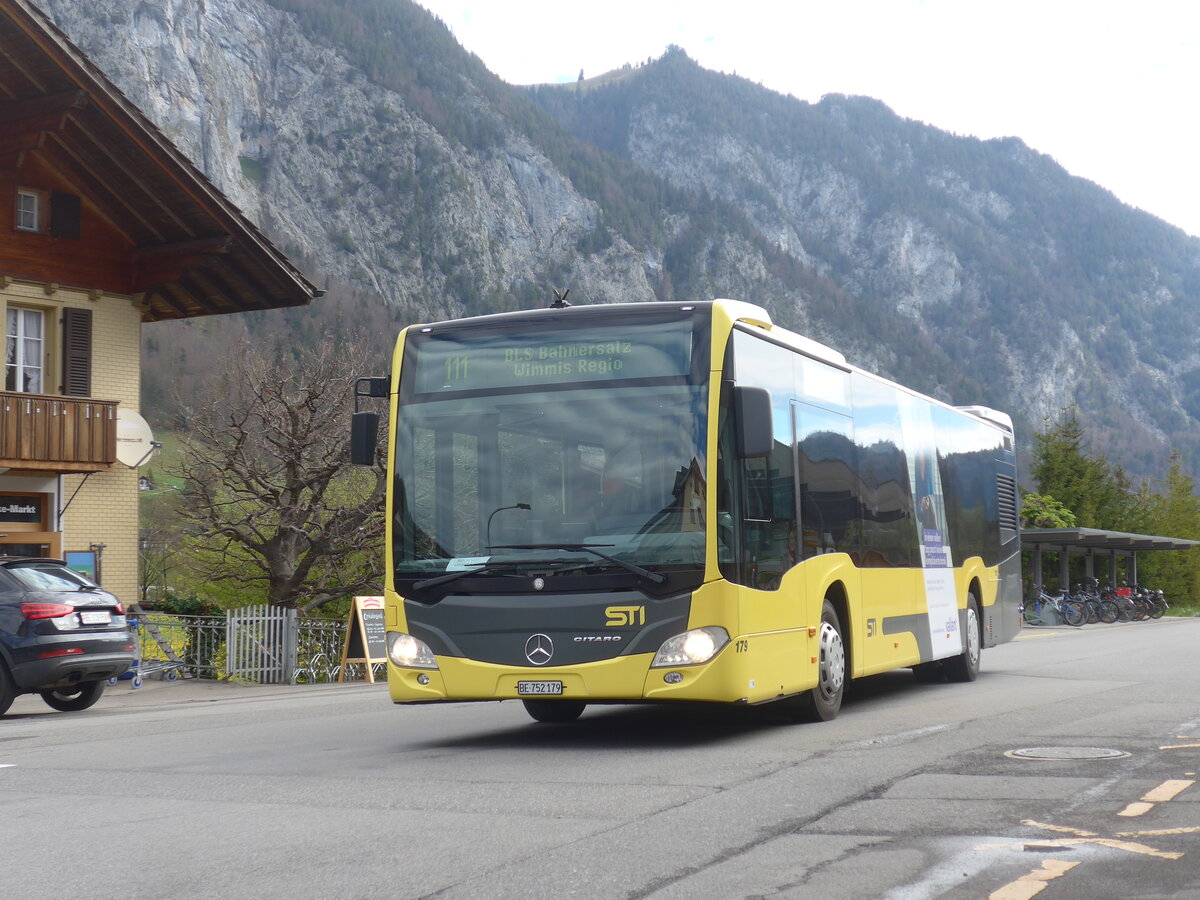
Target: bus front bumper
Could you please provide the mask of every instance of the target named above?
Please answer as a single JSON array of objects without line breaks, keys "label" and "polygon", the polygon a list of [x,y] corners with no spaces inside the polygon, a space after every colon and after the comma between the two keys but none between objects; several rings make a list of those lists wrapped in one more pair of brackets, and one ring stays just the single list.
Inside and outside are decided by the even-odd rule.
[{"label": "bus front bumper", "polygon": [[[747,666],[732,650],[732,642],[707,664],[666,668],[651,668],[654,654],[641,654],[570,666],[562,669],[506,666],[451,657],[437,657],[438,670],[402,668],[388,662],[389,693],[394,703],[407,703],[559,698],[592,702],[699,701],[731,703],[752,700],[744,670]],[[553,687],[561,682],[561,693],[531,693]],[[527,683],[523,694],[517,685]],[[543,687],[529,687],[530,682]]]}]

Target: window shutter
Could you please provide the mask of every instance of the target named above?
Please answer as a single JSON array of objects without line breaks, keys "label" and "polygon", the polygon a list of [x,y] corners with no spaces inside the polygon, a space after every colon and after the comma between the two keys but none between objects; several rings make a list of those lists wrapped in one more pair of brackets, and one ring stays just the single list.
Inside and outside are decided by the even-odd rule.
[{"label": "window shutter", "polygon": [[88,309],[64,307],[62,311],[63,359],[62,394],[72,396],[89,396],[91,392],[91,380],[92,310]]},{"label": "window shutter", "polygon": [[81,204],[78,196],[55,191],[51,195],[51,209],[49,231],[55,237],[71,239],[79,239],[81,228]]}]

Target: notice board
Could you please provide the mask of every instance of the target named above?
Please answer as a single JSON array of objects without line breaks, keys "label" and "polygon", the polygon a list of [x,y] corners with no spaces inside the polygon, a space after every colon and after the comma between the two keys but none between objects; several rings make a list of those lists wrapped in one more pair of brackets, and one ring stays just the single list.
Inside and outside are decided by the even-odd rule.
[{"label": "notice board", "polygon": [[365,596],[355,596],[349,612],[338,682],[343,681],[347,664],[365,663],[367,681],[374,683],[372,665],[386,661],[386,623],[383,597]]}]

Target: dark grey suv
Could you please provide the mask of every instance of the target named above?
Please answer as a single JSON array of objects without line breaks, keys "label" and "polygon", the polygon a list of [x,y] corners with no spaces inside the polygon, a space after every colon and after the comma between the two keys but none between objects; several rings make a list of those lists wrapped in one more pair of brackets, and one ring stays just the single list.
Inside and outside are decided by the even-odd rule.
[{"label": "dark grey suv", "polygon": [[87,709],[99,699],[108,680],[128,670],[136,658],[135,638],[129,630],[121,601],[57,559],[0,557],[0,715],[6,712],[17,694],[38,693],[54,710],[71,711]]}]

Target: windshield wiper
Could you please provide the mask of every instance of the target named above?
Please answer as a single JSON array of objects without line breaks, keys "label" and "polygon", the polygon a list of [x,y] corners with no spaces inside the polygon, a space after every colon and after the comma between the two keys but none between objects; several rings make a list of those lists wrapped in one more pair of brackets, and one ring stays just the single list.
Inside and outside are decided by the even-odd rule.
[{"label": "windshield wiper", "polygon": [[649,570],[635,564],[599,551],[596,547],[611,547],[611,544],[574,544],[536,543],[534,544],[498,545],[487,549],[532,550],[561,550],[569,552],[586,552],[612,563],[633,574],[646,579],[655,584],[662,584],[666,582],[666,576]]},{"label": "windshield wiper", "polygon": [[419,591],[447,583],[469,575],[482,573],[486,571],[520,566],[553,564],[557,561],[547,560],[537,560],[514,559],[510,560],[499,560],[478,564],[473,567],[447,573],[417,582],[412,585],[412,589]]}]

